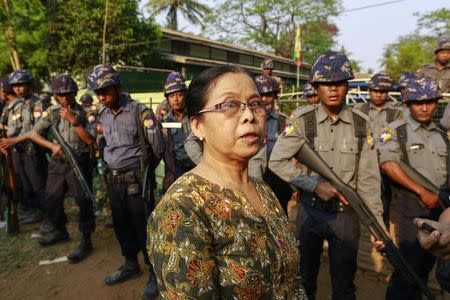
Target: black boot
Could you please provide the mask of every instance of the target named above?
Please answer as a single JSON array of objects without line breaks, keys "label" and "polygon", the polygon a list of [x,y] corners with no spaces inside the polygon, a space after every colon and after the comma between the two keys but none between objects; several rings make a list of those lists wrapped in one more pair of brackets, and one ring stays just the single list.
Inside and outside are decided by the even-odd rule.
[{"label": "black boot", "polygon": [[21,219],[20,222],[21,225],[25,225],[32,224],[40,222],[44,219],[43,216],[43,214],[39,211],[34,211],[34,212],[28,215],[28,217]]},{"label": "black boot", "polygon": [[154,300],[158,298],[159,292],[157,285],[156,275],[154,274],[153,269],[154,268],[150,268],[149,280],[148,281],[145,286],[143,291],[141,300]]},{"label": "black boot", "polygon": [[93,248],[92,245],[91,238],[90,234],[83,234],[82,238],[79,245],[75,250],[75,251],[68,255],[68,259],[70,263],[77,263],[81,261],[85,258],[91,253]]},{"label": "black boot", "polygon": [[59,242],[68,241],[69,239],[69,235],[67,231],[65,230],[55,230],[52,232],[46,237],[39,240],[40,245],[44,246],[48,246],[53,245]]},{"label": "black boot", "polygon": [[105,278],[105,283],[108,285],[114,285],[127,280],[138,276],[141,272],[139,265],[136,258],[126,258],[126,261],[124,265],[120,267],[118,271],[117,271]]}]

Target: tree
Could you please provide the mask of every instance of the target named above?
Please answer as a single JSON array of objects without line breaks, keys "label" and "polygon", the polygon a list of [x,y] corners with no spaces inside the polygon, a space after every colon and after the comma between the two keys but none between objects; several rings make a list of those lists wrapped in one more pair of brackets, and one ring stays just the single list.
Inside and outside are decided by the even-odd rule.
[{"label": "tree", "polygon": [[450,9],[442,8],[422,15],[417,13],[415,15],[419,17],[417,23],[417,27],[414,33],[399,37],[396,42],[386,46],[381,61],[385,68],[385,71],[391,75],[394,79],[398,79],[404,72],[415,71],[424,64],[433,60],[434,50],[440,38],[450,36]]},{"label": "tree", "polygon": [[442,8],[437,10],[436,10],[426,14],[421,15],[417,13],[414,15],[419,16],[418,23],[418,31],[424,31],[429,32],[433,36],[440,38],[447,37],[450,35],[450,9]]},{"label": "tree", "polygon": [[263,51],[269,51],[284,57],[291,58],[293,54],[296,26],[301,25],[303,50],[302,48],[303,61],[313,62],[316,57],[325,50],[330,48],[334,43],[333,38],[338,32],[337,27],[331,23],[330,18],[338,15],[341,5],[341,0],[323,0],[317,1],[309,0],[228,0],[221,3],[219,7],[204,20],[206,24],[204,34],[227,42],[239,44]]},{"label": "tree", "polygon": [[[48,66],[52,72],[57,73],[68,72],[73,74],[82,75],[88,68],[101,62],[101,50],[102,44],[103,22],[105,7],[104,1],[98,0],[87,0],[83,1],[73,0],[48,0],[46,6],[47,21]],[[150,51],[151,44],[159,35],[158,30],[151,20],[143,20],[138,11],[138,0],[109,0],[108,23],[106,34],[108,62],[112,63],[141,64],[142,60]]]},{"label": "tree", "polygon": [[174,30],[178,30],[178,13],[181,13],[182,16],[193,24],[197,24],[201,25],[203,24],[202,20],[205,15],[211,13],[211,9],[206,5],[194,0],[149,0],[146,5],[149,9],[152,17],[167,11],[167,27]]},{"label": "tree", "polygon": [[409,71],[416,71],[419,67],[428,62],[433,55],[437,40],[436,38],[423,36],[415,34],[411,34],[411,35],[400,37],[396,43],[390,44],[385,48],[382,61],[386,72],[396,81],[402,74]]}]

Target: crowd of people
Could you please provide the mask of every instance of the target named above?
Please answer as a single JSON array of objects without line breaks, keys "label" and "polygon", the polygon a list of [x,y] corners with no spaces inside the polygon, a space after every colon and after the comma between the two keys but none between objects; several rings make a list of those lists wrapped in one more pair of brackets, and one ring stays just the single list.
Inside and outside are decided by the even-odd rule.
[{"label": "crowd of people", "polygon": [[[142,292],[143,299],[233,299],[315,299],[321,257],[325,239],[328,245],[332,299],[355,299],[356,287],[354,283],[360,234],[360,220],[343,194],[328,181],[299,162],[297,154],[304,143],[308,143],[344,183],[356,190],[381,226],[388,232],[391,223],[396,224],[399,252],[425,285],[437,257],[450,259],[450,222],[449,197],[450,105],[438,125],[432,120],[443,93],[450,93],[450,40],[442,40],[436,49],[434,62],[415,72],[405,73],[398,83],[402,99],[396,103],[387,100],[394,83],[388,74],[381,72],[373,75],[369,82],[369,102],[350,107],[345,106],[349,80],[354,78],[350,61],[344,54],[333,51],[323,52],[312,66],[309,82],[303,87],[307,104],[297,108],[289,116],[280,110],[277,100],[282,84],[271,73],[274,67],[270,58],[262,62],[263,73],[254,78],[239,66],[228,64],[207,69],[194,78],[188,87],[181,73],[169,73],[164,86],[164,101],[154,110],[134,100],[122,88],[119,74],[108,64],[96,65],[87,75],[88,88],[94,93],[99,103],[98,108],[89,93],[82,95],[77,103],[78,86],[70,75],[58,75],[52,79],[50,92],[56,102],[52,106],[48,93],[37,98],[32,91],[33,77],[27,70],[16,70],[0,82],[0,94],[3,106],[0,149],[13,160],[22,225],[42,222],[40,244],[48,246],[69,240],[64,204],[65,193],[71,193],[79,207],[80,245],[67,257],[70,263],[82,262],[93,250],[92,235],[95,230],[95,203],[83,187],[83,180],[91,189],[97,155],[101,154],[114,230],[125,263],[105,279],[106,285],[114,285],[142,274],[137,255],[141,252],[149,270],[148,281]],[[390,279],[385,299],[420,299],[420,289],[395,270]],[[291,232],[287,217],[287,205],[293,194],[299,195],[295,233]],[[403,170],[406,163],[442,191],[438,194],[433,193]],[[162,160],[164,164],[163,196],[157,204],[155,169]],[[74,171],[65,149],[70,149],[83,175]],[[385,244],[372,236],[373,247],[383,253]],[[55,141],[55,134],[59,134],[67,148]],[[434,230],[424,230],[424,223],[431,225]]]}]

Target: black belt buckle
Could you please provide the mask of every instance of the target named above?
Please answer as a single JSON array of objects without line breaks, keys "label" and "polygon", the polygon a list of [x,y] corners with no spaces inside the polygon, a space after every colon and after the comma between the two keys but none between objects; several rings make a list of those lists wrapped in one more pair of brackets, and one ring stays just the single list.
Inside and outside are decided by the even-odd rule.
[{"label": "black belt buckle", "polygon": [[111,170],[111,174],[114,176],[117,176],[121,173],[117,170]]}]

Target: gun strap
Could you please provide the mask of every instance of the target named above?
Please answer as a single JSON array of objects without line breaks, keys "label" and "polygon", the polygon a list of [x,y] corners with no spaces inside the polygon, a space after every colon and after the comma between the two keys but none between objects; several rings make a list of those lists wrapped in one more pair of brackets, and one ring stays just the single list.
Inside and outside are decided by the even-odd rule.
[{"label": "gun strap", "polygon": [[317,135],[317,129],[316,114],[316,110],[312,110],[304,115],[305,125],[305,134],[307,139],[312,147],[314,148],[314,142],[315,138]]},{"label": "gun strap", "polygon": [[359,163],[364,143],[364,141],[367,135],[366,122],[366,120],[359,115],[354,113],[353,112],[354,127],[355,137],[356,137],[358,141],[356,157],[355,162],[355,178],[357,179],[359,167]]},{"label": "gun strap", "polygon": [[407,163],[409,164],[409,159],[407,153],[406,145],[407,141],[407,130],[406,123],[401,125],[396,129],[397,135],[397,139],[401,150],[403,155],[403,160]]},{"label": "gun strap", "polygon": [[142,157],[145,162],[149,161],[148,160],[148,154],[146,145],[145,140],[142,123],[141,118],[141,110],[140,112],[139,107],[137,104],[135,112],[135,117],[138,135],[139,141],[141,147],[142,153]]},{"label": "gun strap", "polygon": [[398,113],[398,111],[394,109],[388,108],[386,111],[386,120],[388,124],[393,122],[397,119]]},{"label": "gun strap", "polygon": [[450,143],[449,138],[447,132],[438,128],[439,129],[437,129],[439,133],[442,137],[446,145],[447,151],[447,158],[446,162],[447,178],[448,178],[450,174]]},{"label": "gun strap", "polygon": [[363,103],[360,108],[360,111],[367,115],[369,115],[370,105],[370,103],[368,102],[364,103]]}]

